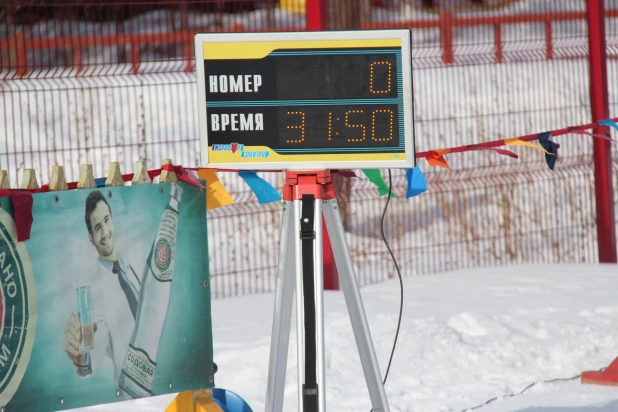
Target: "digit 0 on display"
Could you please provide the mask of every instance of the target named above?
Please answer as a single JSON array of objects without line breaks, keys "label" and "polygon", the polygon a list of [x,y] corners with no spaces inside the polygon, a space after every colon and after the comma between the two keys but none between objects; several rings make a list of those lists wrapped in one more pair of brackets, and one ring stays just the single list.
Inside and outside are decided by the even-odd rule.
[{"label": "digit 0 on display", "polygon": [[395,30],[265,33],[199,33],[195,37],[199,121],[202,164],[206,166],[247,170],[275,169],[390,168],[409,168],[415,165],[410,41],[412,32],[408,29]]}]

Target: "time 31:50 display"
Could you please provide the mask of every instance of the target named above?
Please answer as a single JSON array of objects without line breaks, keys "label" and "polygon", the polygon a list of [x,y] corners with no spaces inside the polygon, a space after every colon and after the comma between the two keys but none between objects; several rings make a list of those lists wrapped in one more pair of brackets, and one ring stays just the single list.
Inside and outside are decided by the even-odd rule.
[{"label": "time 31:50 display", "polygon": [[279,144],[281,148],[291,149],[304,147],[319,148],[342,148],[359,146],[366,147],[374,147],[399,146],[400,142],[399,123],[397,105],[387,105],[374,104],[370,105],[340,106],[310,106],[292,108],[288,107],[279,109]]}]

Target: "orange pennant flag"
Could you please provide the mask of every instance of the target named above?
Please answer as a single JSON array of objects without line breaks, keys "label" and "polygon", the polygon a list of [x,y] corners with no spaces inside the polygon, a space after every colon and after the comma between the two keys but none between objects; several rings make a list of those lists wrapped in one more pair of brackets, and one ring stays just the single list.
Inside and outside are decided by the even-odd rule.
[{"label": "orange pennant flag", "polygon": [[216,208],[233,204],[234,202],[231,196],[220,181],[216,175],[216,170],[214,169],[199,168],[197,172],[200,179],[206,180],[206,202],[207,210],[212,210]]},{"label": "orange pennant flag", "polygon": [[451,170],[445,158],[444,159],[444,154],[450,152],[450,149],[444,148],[446,149],[439,149],[430,151],[431,155],[426,158],[427,162],[432,166],[439,166]]}]

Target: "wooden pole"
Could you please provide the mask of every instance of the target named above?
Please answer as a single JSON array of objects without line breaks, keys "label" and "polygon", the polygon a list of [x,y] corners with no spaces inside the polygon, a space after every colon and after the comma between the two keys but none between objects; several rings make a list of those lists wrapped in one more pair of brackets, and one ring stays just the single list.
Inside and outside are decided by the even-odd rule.
[{"label": "wooden pole", "polygon": [[[170,171],[161,169],[161,174],[159,180],[160,183],[163,183],[178,182],[178,179],[176,173],[172,170]],[[163,165],[173,165],[171,159],[164,159],[163,161]]]},{"label": "wooden pole", "polygon": [[78,189],[84,189],[95,188],[97,187],[93,172],[93,168],[92,164],[82,164],[80,170],[80,174],[77,186]]},{"label": "wooden pole", "polygon": [[0,170],[0,189],[9,189],[10,187],[8,173],[6,170]]},{"label": "wooden pole", "polygon": [[148,170],[147,165],[145,161],[137,161],[136,164],[134,175],[132,182],[133,185],[146,184],[152,184],[152,180],[148,174]]},{"label": "wooden pole", "polygon": [[105,182],[105,186],[107,187],[120,186],[124,186],[124,180],[121,171],[119,162],[110,162],[108,175]]},{"label": "wooden pole", "polygon": [[56,165],[52,167],[52,174],[50,184],[50,191],[61,191],[68,190],[68,187],[64,171],[63,166]]},{"label": "wooden pole", "polygon": [[37,180],[36,176],[36,172],[35,169],[24,169],[23,180],[22,178],[22,183],[20,186],[21,189],[39,189],[40,187]]}]

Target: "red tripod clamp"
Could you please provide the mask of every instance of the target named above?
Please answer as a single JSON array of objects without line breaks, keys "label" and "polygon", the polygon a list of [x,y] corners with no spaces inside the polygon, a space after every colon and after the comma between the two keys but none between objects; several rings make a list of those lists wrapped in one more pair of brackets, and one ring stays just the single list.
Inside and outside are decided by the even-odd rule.
[{"label": "red tripod clamp", "polygon": [[312,194],[316,200],[330,200],[336,197],[335,189],[330,170],[322,170],[318,171],[286,171],[286,175],[285,184],[283,190],[283,199],[287,201],[300,200],[302,199],[303,194]]}]

